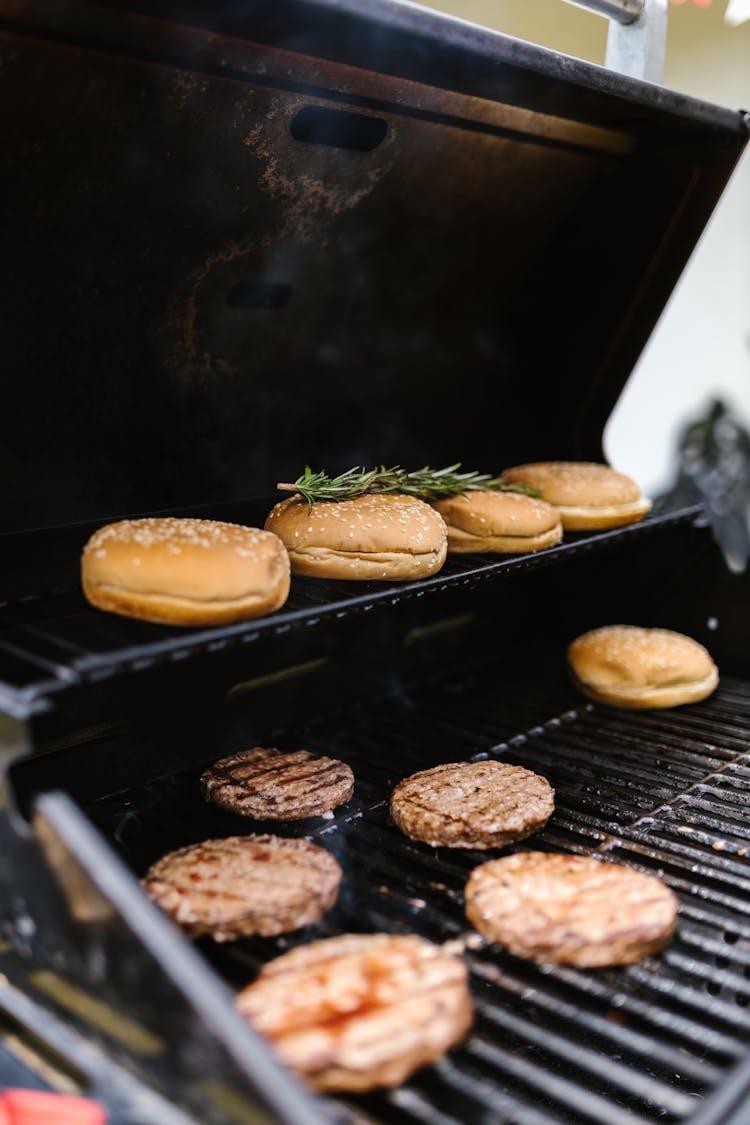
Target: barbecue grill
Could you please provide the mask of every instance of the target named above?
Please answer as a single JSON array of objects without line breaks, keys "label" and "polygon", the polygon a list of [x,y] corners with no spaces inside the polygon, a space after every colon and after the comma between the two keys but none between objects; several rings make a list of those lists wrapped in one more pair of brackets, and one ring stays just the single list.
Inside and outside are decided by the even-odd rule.
[{"label": "barbecue grill", "polygon": [[[532,458],[601,459],[602,427],[748,137],[744,116],[389,0],[267,3],[189,0],[1,2],[0,25],[8,209],[4,412],[0,635],[0,745],[2,749],[0,1073],[5,1081],[88,1092],[106,1102],[114,1125],[331,1121],[537,1125],[741,1125],[750,1115],[750,826],[750,674],[744,641],[746,583],[726,573],[700,507],[658,508],[638,526],[567,536],[561,545],[528,557],[453,556],[433,579],[397,584],[294,580],[288,604],[270,617],[229,627],[181,630],[105,615],[84,603],[77,579],[80,548],[92,530],[113,517],[166,511],[263,525],[276,480],[294,479],[305,460],[335,472],[357,463],[450,463],[491,470]],[[677,937],[661,955],[624,969],[587,971],[529,964],[474,940],[463,916],[462,886],[481,854],[432,849],[406,839],[387,820],[387,794],[402,776],[437,763],[489,757],[526,765],[551,779],[558,811],[532,846],[619,860],[662,876],[682,899]],[[234,1012],[231,994],[274,954],[303,940],[348,931],[414,932],[461,947],[471,969],[477,1021],[464,1044],[396,1090],[324,1100],[305,1092]],[[353,765],[357,790],[332,819],[283,825],[330,848],[346,872],[340,902],[318,928],[282,938],[190,946],[144,897],[136,879],[164,851],[209,837],[269,829],[203,803],[197,777],[211,760],[256,743],[329,752]],[[576,633],[614,620],[679,628],[709,646],[723,672],[719,690],[706,702],[668,712],[618,713],[582,700],[567,683],[560,654]]]}]

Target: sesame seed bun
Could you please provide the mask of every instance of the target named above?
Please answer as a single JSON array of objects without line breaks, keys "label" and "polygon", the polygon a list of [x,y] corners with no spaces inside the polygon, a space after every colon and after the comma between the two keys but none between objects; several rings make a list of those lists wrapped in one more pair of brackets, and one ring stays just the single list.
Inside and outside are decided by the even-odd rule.
[{"label": "sesame seed bun", "polygon": [[622,526],[640,521],[652,508],[651,501],[642,496],[638,485],[629,477],[603,464],[587,462],[541,462],[522,465],[505,470],[501,475],[504,483],[522,483],[539,492],[541,498],[558,508],[564,530],[597,530]]},{"label": "sesame seed bun", "polygon": [[623,708],[666,708],[699,701],[711,694],[718,684],[718,670],[707,650],[692,638],[670,630],[622,625],[613,625],[591,631],[577,638],[568,648],[567,657],[575,684],[587,696],[595,701]]},{"label": "sesame seed bun", "polygon": [[316,577],[357,580],[414,579],[427,577],[439,571],[447,556],[447,531],[442,517],[423,501],[404,495],[367,494],[354,499],[337,502],[318,502],[311,506],[298,494],[275,505],[264,526],[281,538],[289,553],[292,573]]},{"label": "sesame seed bun", "polygon": [[562,539],[563,529],[558,510],[549,503],[519,493],[495,491],[474,491],[436,501],[432,504],[448,525],[448,551],[458,553],[520,553],[533,552],[559,543]]},{"label": "sesame seed bun", "polygon": [[266,531],[218,521],[167,517],[120,521],[98,529],[85,546],[82,558],[82,587],[87,600],[100,609],[157,623],[185,625],[207,625],[231,623],[270,613],[284,604],[289,593],[289,559],[280,539]]}]

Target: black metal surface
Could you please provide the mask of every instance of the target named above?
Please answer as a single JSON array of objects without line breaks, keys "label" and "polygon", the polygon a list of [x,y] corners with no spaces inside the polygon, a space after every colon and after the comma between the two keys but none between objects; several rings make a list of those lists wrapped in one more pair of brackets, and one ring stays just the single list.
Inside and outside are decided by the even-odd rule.
[{"label": "black metal surface", "polygon": [[[38,1003],[3,979],[0,985],[0,1086],[40,1090],[95,1099],[105,1110],[107,1125],[203,1125],[197,1119],[182,1112],[154,1091],[148,1089],[84,1035],[77,1034],[69,1024],[55,1016],[49,1008]],[[12,972],[8,959],[0,955],[3,973]]]},{"label": "black metal surface", "polygon": [[[23,530],[265,493],[278,480],[294,479],[306,461],[336,472],[360,463],[447,464],[457,460],[485,471],[532,458],[600,459],[603,426],[747,139],[744,116],[608,75],[604,71],[402,4],[175,3],[110,6],[103,3],[7,0],[0,4],[0,103],[5,141],[6,254],[16,267],[0,284],[6,329],[0,476],[15,483],[0,496],[0,529]],[[360,29],[366,55],[350,54]]]},{"label": "black metal surface", "polygon": [[[281,610],[267,617],[231,626],[198,629],[158,626],[101,612],[88,605],[79,591],[30,597],[0,605],[0,709],[21,718],[43,709],[52,696],[83,683],[97,682],[122,673],[136,673],[164,664],[252,643],[261,638],[283,635],[294,629],[308,629],[367,612],[378,606],[392,606],[428,595],[469,588],[493,580],[623,545],[631,540],[665,532],[694,520],[700,509],[691,507],[649,516],[642,523],[603,532],[569,534],[561,545],[526,556],[449,556],[444,568],[434,577],[414,582],[355,583],[327,580],[294,578],[289,600]],[[244,517],[243,522],[261,522],[267,505]],[[86,536],[83,532],[75,539],[75,561]]]},{"label": "black metal surface", "polygon": [[[456,939],[471,964],[477,1017],[473,1032],[461,1048],[396,1091],[343,1100],[344,1105],[380,1121],[541,1125],[642,1125],[646,1122],[688,1123],[746,1056],[750,1019],[750,826],[743,814],[750,785],[750,683],[726,678],[710,701],[669,712],[621,713],[582,703],[543,652],[514,671],[490,665],[475,673],[455,671],[451,683],[402,694],[400,698],[287,733],[281,743],[332,753],[350,762],[358,779],[354,799],[328,823],[315,822],[270,826],[236,818],[205,804],[199,796],[197,765],[90,803],[88,813],[139,875],[162,852],[199,839],[257,829],[308,834],[335,853],[346,873],[340,902],[319,927],[288,938],[239,942],[220,948],[203,942],[203,951],[234,987],[246,983],[264,960],[299,941],[349,930],[415,931],[435,940]],[[677,935],[662,955],[627,968],[599,971],[536,966],[472,941],[463,915],[461,890],[471,868],[487,853],[434,850],[406,839],[388,822],[386,797],[395,781],[420,767],[487,754],[535,769],[549,778],[557,791],[557,810],[545,832],[520,846],[598,855],[660,874],[682,899]],[[210,762],[211,748],[185,748],[203,755]],[[703,1115],[701,1125],[723,1119]]]},{"label": "black metal surface", "polygon": [[127,1125],[232,1125],[236,1122],[271,1125],[277,1121],[321,1123],[323,1119],[297,1082],[288,1081],[269,1051],[236,1014],[230,994],[183,937],[143,896],[136,882],[66,794],[50,791],[38,797],[33,814],[33,831],[6,807],[0,819],[0,882],[14,889],[0,904],[0,972],[0,1028],[5,1008],[20,1021],[25,1038],[36,1036],[46,1052],[58,1054],[63,1072],[74,1075],[82,1089],[110,1088],[109,1099],[128,1112]]}]

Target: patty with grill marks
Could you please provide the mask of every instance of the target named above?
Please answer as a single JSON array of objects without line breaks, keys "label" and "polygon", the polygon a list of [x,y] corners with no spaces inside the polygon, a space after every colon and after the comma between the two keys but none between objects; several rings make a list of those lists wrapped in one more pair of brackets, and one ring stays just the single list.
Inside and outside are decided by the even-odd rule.
[{"label": "patty with grill marks", "polygon": [[436,846],[479,849],[501,847],[512,841],[520,840],[541,829],[554,811],[554,791],[546,779],[522,767],[495,761],[482,761],[473,763],[449,763],[413,774],[399,783],[391,794],[390,813],[395,823],[408,837]]},{"label": "patty with grill marks", "polygon": [[148,896],[193,937],[208,936],[219,942],[255,935],[271,936],[313,925],[335,904],[342,875],[341,867],[330,853],[304,839],[288,839],[266,834],[209,840],[174,851],[158,860],[145,875],[142,884]]},{"label": "patty with grill marks", "polygon": [[482,935],[508,949],[513,954],[540,962],[568,964],[583,967],[599,967],[630,964],[664,948],[674,931],[679,903],[675,895],[659,879],[622,865],[583,856],[533,852],[513,854],[481,865],[473,870],[465,889],[467,917]]},{"label": "patty with grill marks", "polygon": [[325,1091],[361,1091],[400,1084],[418,1067],[433,1061],[461,1039],[470,1026],[473,1015],[465,965],[458,957],[415,935],[349,934],[300,946],[268,963],[256,981],[241,992],[236,1000],[240,1013],[275,1046],[282,1060],[317,1089]]},{"label": "patty with grill marks", "polygon": [[354,775],[349,766],[338,760],[316,755],[306,750],[287,752],[274,748],[255,747],[235,753],[216,762],[201,775],[201,785],[204,798],[230,812],[260,820],[288,820],[330,816],[333,809],[351,798],[354,787]]}]

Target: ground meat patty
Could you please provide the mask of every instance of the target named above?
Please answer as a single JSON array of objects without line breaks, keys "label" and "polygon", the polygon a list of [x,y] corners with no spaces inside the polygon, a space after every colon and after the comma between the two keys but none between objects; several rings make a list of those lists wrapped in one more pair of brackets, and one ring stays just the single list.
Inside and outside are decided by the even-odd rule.
[{"label": "ground meat patty", "polygon": [[393,791],[390,803],[391,816],[400,829],[411,838],[436,846],[484,849],[503,846],[509,842],[522,839],[542,828],[554,810],[554,790],[544,778],[521,767],[495,761],[447,764],[414,774],[400,782]]},{"label": "ground meat patty", "polygon": [[314,924],[329,910],[336,900],[342,873],[337,861],[325,850],[304,839],[285,839],[268,834],[209,840],[169,853],[154,864],[143,879],[143,886],[150,898],[194,937],[207,935],[220,942],[253,935],[271,936]]},{"label": "ground meat patty", "polygon": [[516,854],[491,861],[474,869],[466,886],[466,914],[474,926],[486,937],[508,948],[512,953],[541,962],[553,962],[589,967],[629,964],[663,948],[674,931],[679,900],[660,880],[619,864],[607,863],[588,857],[532,852]]},{"label": "ground meat patty", "polygon": [[238,1008],[256,1029],[271,1040],[283,1060],[318,1090],[360,1091],[402,1083],[416,1068],[436,1059],[463,1036],[471,1024],[472,1010],[465,967],[461,960],[416,935],[344,935],[298,947],[267,964],[257,981],[238,995]]},{"label": "ground meat patty", "polygon": [[274,748],[257,747],[241,751],[218,761],[201,775],[203,797],[228,811],[260,820],[287,820],[329,815],[334,808],[350,799],[354,788],[354,776],[349,766],[338,760],[316,755],[306,750],[287,752]]}]

